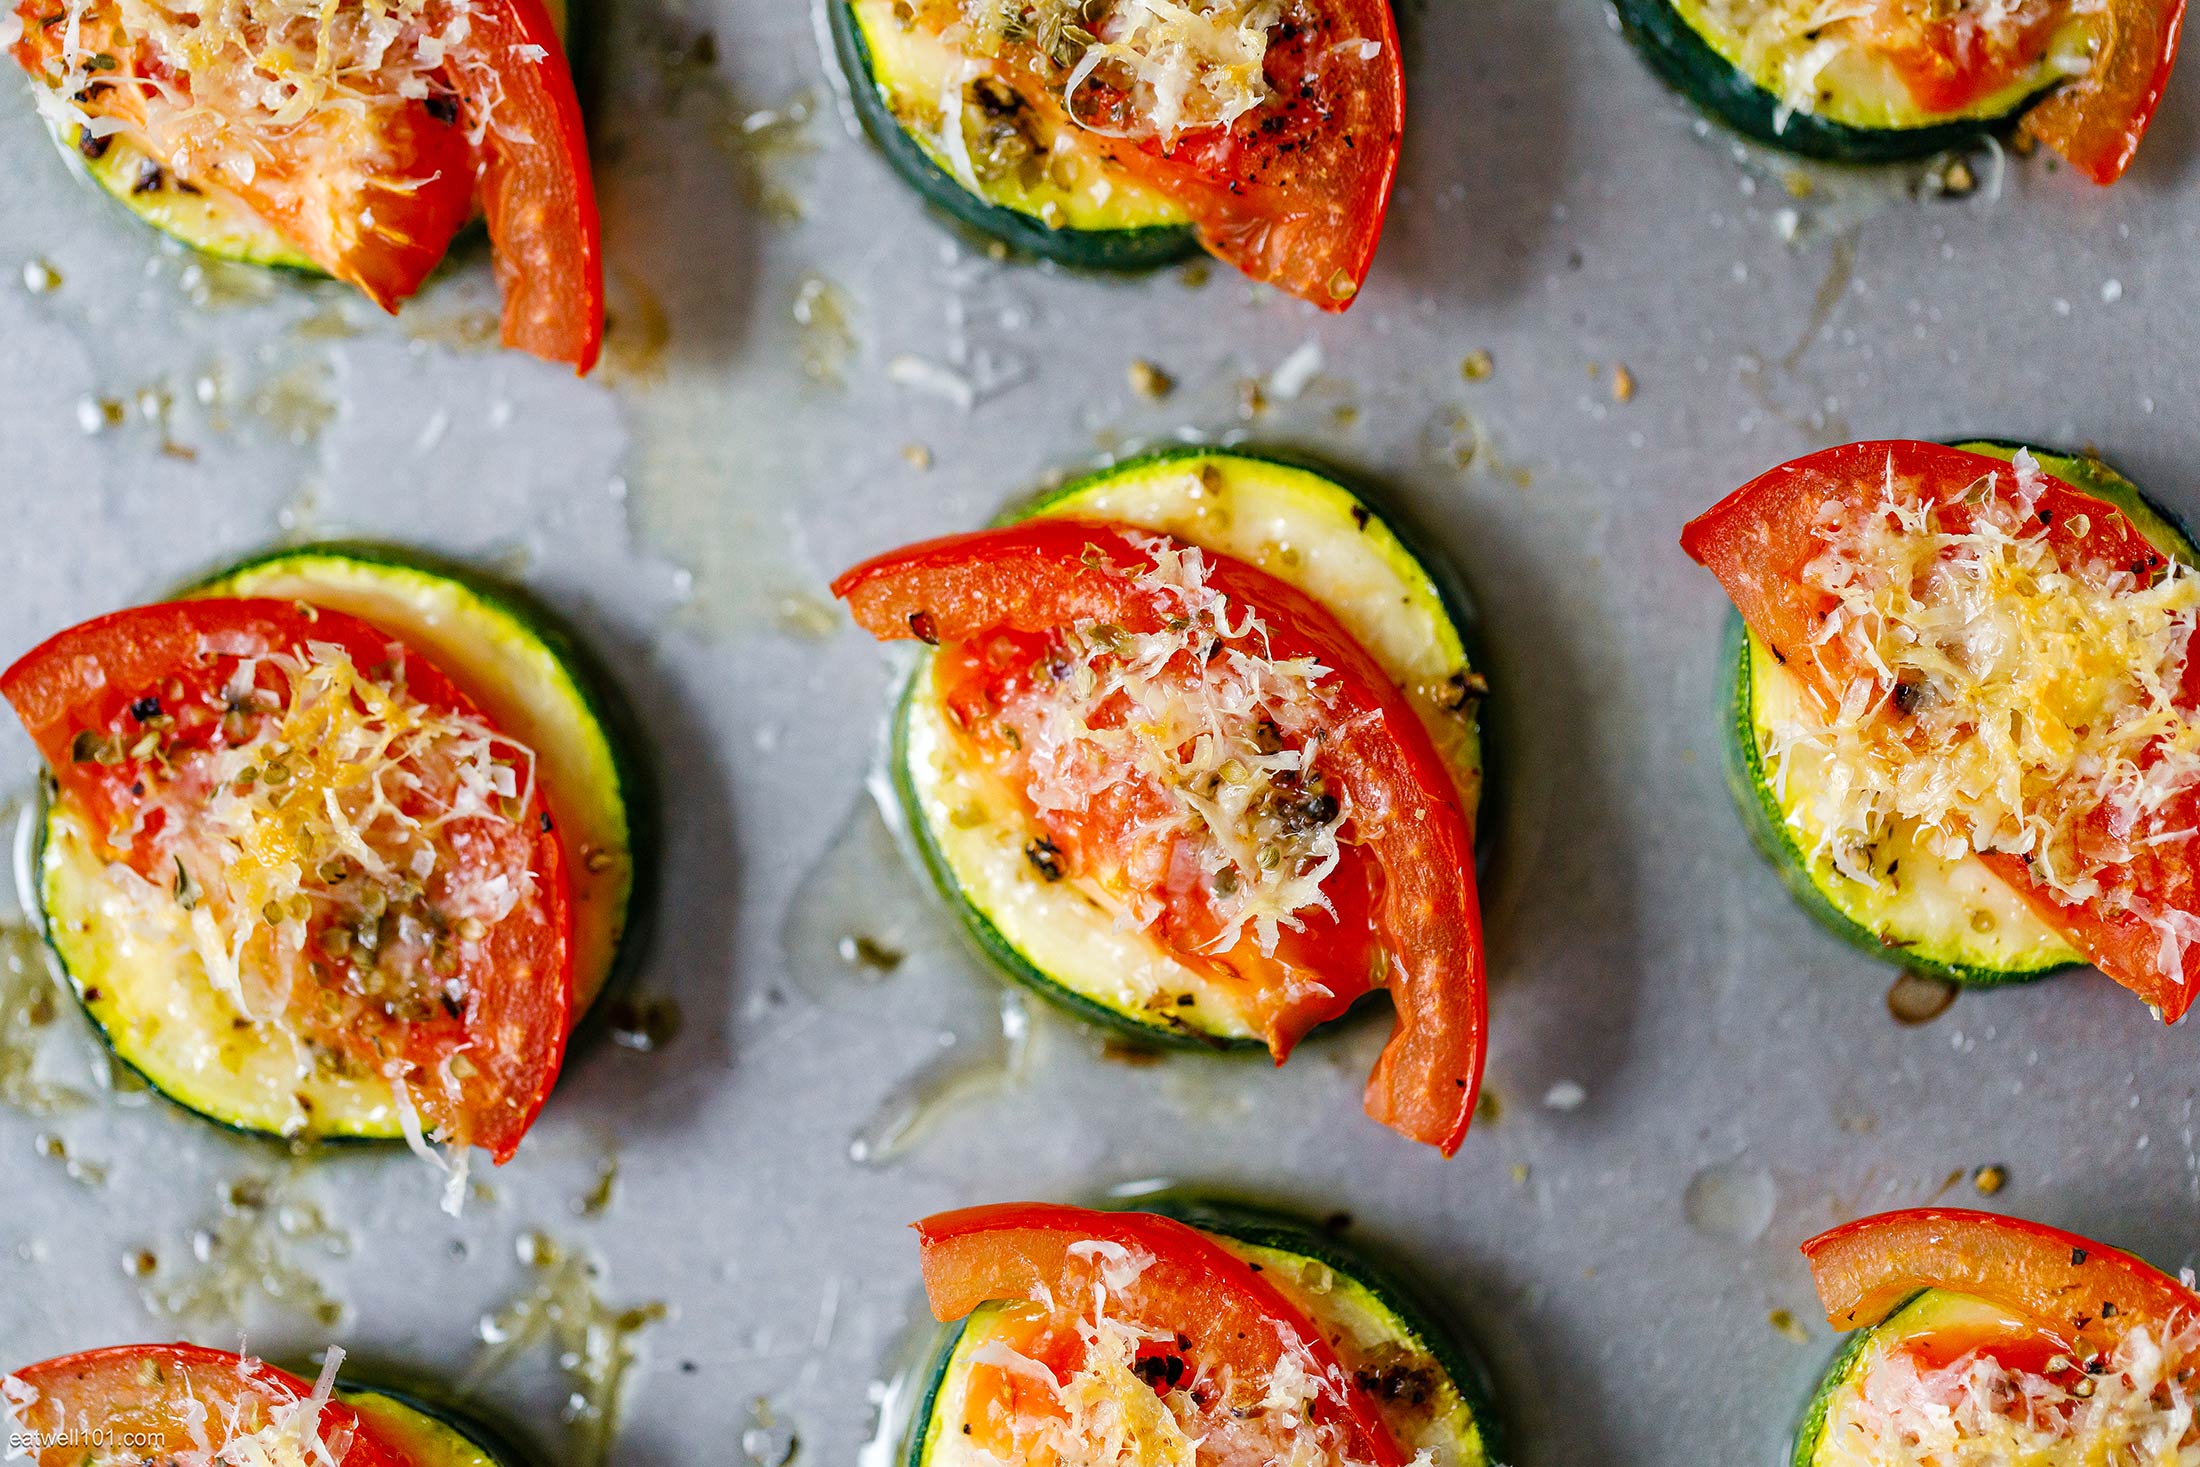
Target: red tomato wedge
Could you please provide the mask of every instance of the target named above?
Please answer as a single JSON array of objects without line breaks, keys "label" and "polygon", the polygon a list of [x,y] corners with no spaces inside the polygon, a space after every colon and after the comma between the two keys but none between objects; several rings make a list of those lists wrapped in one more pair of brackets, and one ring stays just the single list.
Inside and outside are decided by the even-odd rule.
[{"label": "red tomato wedge", "polygon": [[[937,1215],[917,1224],[925,1289],[936,1318],[952,1323],[988,1302],[1021,1303],[1037,1308],[1017,1348],[1065,1383],[1085,1365],[1096,1293],[1107,1316],[1152,1337],[1171,1366],[1143,1377],[1180,1385],[1193,1418],[1186,1434],[1205,1438],[1203,1460],[1257,1460],[1231,1456],[1235,1433],[1259,1429],[1272,1384],[1289,1358],[1312,1386],[1306,1424],[1330,1438],[1330,1460],[1398,1467],[1407,1461],[1372,1399],[1347,1373],[1321,1330],[1248,1264],[1196,1229],[1161,1216],[1027,1203],[989,1206]],[[1024,1411],[1039,1405],[1011,1372],[980,1366],[999,1380],[979,1382]]]},{"label": "red tomato wedge", "polygon": [[[312,1409],[313,1385],[260,1361],[219,1350],[179,1343],[111,1347],[57,1358],[20,1370],[0,1381],[10,1431],[34,1440],[27,1454],[40,1467],[80,1467],[90,1461],[172,1463],[179,1467],[210,1467],[233,1440],[272,1428],[294,1428],[304,1440],[308,1425],[296,1413]],[[409,1457],[379,1439],[352,1408],[333,1400],[322,1404],[311,1426],[335,1467],[410,1467]]]},{"label": "red tomato wedge", "polygon": [[[1279,1054],[1312,1024],[1341,1014],[1368,985],[1372,953],[1382,954],[1398,1022],[1365,1093],[1368,1114],[1401,1133],[1453,1154],[1465,1135],[1482,1076],[1486,1025],[1485,973],[1470,824],[1427,729],[1376,662],[1317,601],[1271,575],[1228,557],[1206,554],[1204,587],[1259,626],[1217,636],[1202,654],[1210,664],[1225,652],[1255,654],[1273,664],[1309,658],[1323,670],[1314,686],[1327,704],[1312,765],[1344,812],[1339,865],[1321,885],[1336,911],[1262,969],[1240,945],[1224,964],[1255,985],[1284,975],[1292,965],[1350,956],[1354,967],[1320,974],[1329,996],[1269,1008],[1270,1036]],[[1049,635],[1071,627],[1141,635],[1182,629],[1180,604],[1142,581],[1174,543],[1097,523],[1043,520],[911,546],[854,568],[833,583],[860,625],[885,640],[920,638],[942,646],[939,672],[951,693],[984,685],[971,671],[1005,648],[997,678],[1012,678]],[[1081,818],[1050,810],[1047,821],[1072,861],[1122,851],[1122,819],[1139,813],[1140,790],[1113,791]],[[1152,885],[1163,914],[1153,928],[1195,965],[1218,961],[1195,945],[1209,932],[1183,863],[1163,860]]]},{"label": "red tomato wedge", "polygon": [[1933,1288],[1971,1296],[2033,1322],[2079,1358],[2112,1353],[2131,1326],[2179,1330],[2200,1319],[2200,1296],[2176,1280],[2131,1256],[2059,1229],[1979,1211],[1922,1207],[1867,1217],[1823,1233],[1802,1245],[1831,1327],[1843,1331],[1876,1326],[1916,1292]]},{"label": "red tomato wedge", "polygon": [[[109,860],[126,865],[197,918],[202,907],[239,972],[240,1008],[398,1081],[441,1140],[510,1158],[547,1097],[562,1062],[572,1003],[571,904],[562,846],[526,767],[532,756],[501,736],[473,701],[430,663],[361,619],[288,601],[208,599],[115,612],[55,636],[0,675],[0,686]],[[243,977],[255,979],[250,1008],[241,1001]]]},{"label": "red tomato wedge", "polygon": [[[1268,35],[1263,67],[1268,97],[1226,125],[1219,119],[1163,137],[1134,101],[1135,81],[1105,65],[1087,75],[1038,48],[1035,29],[1003,43],[988,60],[990,72],[1057,128],[1081,130],[1081,139],[1187,211],[1208,251],[1248,275],[1334,312],[1350,307],[1370,271],[1394,187],[1404,128],[1404,78],[1398,32],[1388,0],[1291,0]],[[942,31],[964,29],[961,7],[946,0],[917,5],[917,23]],[[1117,37],[1128,22],[1120,13],[1090,20],[1103,43]]]},{"label": "red tomato wedge", "polygon": [[[574,82],[544,0],[420,0],[399,9],[394,41],[373,33],[357,0],[328,8],[332,53],[364,95],[299,106],[295,117],[261,98],[253,62],[239,42],[203,44],[195,22],[188,44],[130,32],[120,0],[86,0],[72,27],[72,7],[17,0],[23,31],[12,53],[42,86],[69,89],[96,127],[115,129],[192,191],[229,198],[270,226],[319,268],[354,285],[388,311],[413,294],[445,256],[452,237],[478,213],[486,215],[504,295],[504,343],[587,372],[599,354],[603,314],[599,224]],[[247,28],[274,51],[299,46],[310,70],[325,13],[277,0],[247,0]],[[346,43],[374,54],[414,55],[424,46],[439,59],[394,93],[389,76],[350,55]],[[186,44],[200,54],[194,75],[179,59]]]},{"label": "red tomato wedge", "polygon": [[[2001,460],[1922,441],[1863,442],[1817,453],[1782,466],[1745,486],[1689,525],[1681,538],[1684,549],[1719,578],[1750,628],[1828,709],[1852,680],[1878,676],[1853,661],[1841,643],[1816,640],[1835,597],[1806,583],[1805,568],[1826,547],[1813,526],[1829,502],[1861,511],[1893,479],[1936,508],[1941,526],[1960,534],[1971,524],[1971,495],[1983,486],[2005,496],[2015,483],[2010,465]],[[2174,1023],[2192,1005],[2200,979],[2200,944],[2182,949],[2175,977],[2163,970],[2164,936],[2111,893],[2081,903],[2061,901],[2018,855],[1987,851],[1980,858],[2105,974],[2138,994]],[[2078,579],[2097,585],[2104,574],[2120,571],[2141,587],[2155,582],[2167,566],[2164,557],[2114,505],[2047,476],[2033,506],[2042,537],[2058,562]],[[2189,914],[2200,923],[2200,857],[2186,841],[2136,845],[2111,868],[2118,886],[2134,891],[2159,912]],[[2200,789],[2175,793],[2153,817],[2164,831],[2200,820]],[[2200,707],[2200,659],[2188,659],[2179,705],[2187,714]],[[2094,842],[2106,835],[2109,813],[2102,805],[2082,824],[2081,841]]]},{"label": "red tomato wedge", "polygon": [[2099,21],[2106,35],[2090,72],[2056,90],[2028,112],[2022,120],[2022,132],[2052,147],[2099,185],[2113,184],[2128,169],[2159,107],[2176,61],[2186,7],[2185,0],[2106,0]]}]

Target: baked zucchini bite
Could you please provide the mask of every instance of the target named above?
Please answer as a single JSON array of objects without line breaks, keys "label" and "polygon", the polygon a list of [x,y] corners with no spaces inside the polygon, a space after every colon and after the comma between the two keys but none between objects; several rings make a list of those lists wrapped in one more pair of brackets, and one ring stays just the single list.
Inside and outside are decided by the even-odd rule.
[{"label": "baked zucchini bite", "polygon": [[2028,0],[2023,5],[1977,0],[1930,5],[1894,0],[1831,8],[1819,0],[1617,0],[1623,27],[1660,75],[1705,111],[1746,135],[1799,154],[1840,162],[1871,163],[1919,157],[1970,142],[1983,133],[2018,123],[2103,184],[2124,171],[2151,119],[2175,56],[2182,0]]},{"label": "baked zucchini bite", "polygon": [[903,181],[960,223],[1027,254],[1089,269],[1138,270],[1184,258],[1202,247],[1247,274],[1333,311],[1347,308],[1367,278],[1394,181],[1404,120],[1402,70],[1389,0],[1196,0],[1186,6],[1095,0],[828,0],[825,11],[857,115]]},{"label": "baked zucchini bite", "polygon": [[1125,1461],[1190,1461],[1195,1440],[1200,1461],[1423,1464],[1427,1467],[1485,1467],[1501,1452],[1485,1374],[1469,1352],[1385,1272],[1331,1238],[1289,1218],[1220,1203],[1159,1203],[1151,1211],[1115,1213],[1031,1204],[974,1209],[921,1222],[926,1287],[936,1313],[949,1322],[903,1442],[903,1467],[969,1467],[1054,1461],[1063,1441],[1111,1441]]},{"label": "baked zucchini bite", "polygon": [[[981,948],[1013,978],[1067,1009],[1145,1042],[1289,1052],[1298,1039],[1379,985],[1391,987],[1402,1021],[1451,1051],[1414,1081],[1441,1088],[1447,1118],[1478,1080],[1481,976],[1471,834],[1483,782],[1478,709],[1486,685],[1470,660],[1463,600],[1362,498],[1322,473],[1276,460],[1204,448],[1142,458],[1068,485],[991,531],[898,552],[849,573],[835,587],[874,634],[935,643],[914,667],[894,719],[891,770],[913,842],[933,880]],[[1428,882],[1431,907],[1417,916],[1401,911],[1401,894]],[[1125,600],[1119,609],[1077,600],[1088,591]],[[962,566],[959,589],[931,584]],[[1353,729],[1379,737],[1358,750]]]},{"label": "baked zucchini bite", "polygon": [[250,1462],[279,1467],[526,1467],[528,1460],[488,1428],[408,1394],[345,1384],[337,1375],[345,1352],[333,1349],[315,1385],[250,1357],[188,1344],[113,1347],[50,1360],[5,1377],[6,1424],[25,1454],[40,1467],[129,1467],[155,1461],[191,1467]]},{"label": "baked zucchini bite", "polygon": [[1834,1328],[1852,1331],[1804,1411],[1793,1441],[1790,1467],[2001,1467],[2005,1464],[2179,1463],[2194,1451],[2200,1296],[2138,1259],[2061,1230],[1989,1214],[1950,1209],[1920,1209],[1865,1218],[1804,1244]]},{"label": "baked zucchini bite", "polygon": [[335,276],[391,311],[418,290],[465,226],[484,218],[504,293],[504,344],[587,371],[600,349],[603,298],[598,221],[576,86],[564,51],[565,0],[253,0],[181,9],[81,0],[48,6],[20,0],[14,55],[30,74],[48,128],[100,187],[160,232],[218,258]]},{"label": "baked zucchini bite", "polygon": [[[2164,971],[2160,943],[2105,931],[2156,905],[2148,891],[2181,889],[2157,844],[2137,863],[2045,867],[2074,897],[2064,902],[2026,875],[2025,853],[2068,861],[2067,832],[2108,814],[2074,793],[2076,759],[2089,752],[2127,761],[2134,777],[2161,758],[2144,740],[2112,742],[2134,694],[2155,672],[2141,653],[2144,624],[2200,554],[2175,522],[2104,462],[2001,441],[1854,445],[1778,469],[1691,526],[1683,544],[1721,576],[1740,607],[1729,625],[1725,741],[1730,785],[1752,835],[1801,904],[1857,949],[1915,970],[1974,985],[2019,981],[2087,961],[2181,1013],[2182,965]],[[1945,578],[1926,577],[1916,598],[1886,599],[1888,566],[1924,550],[1926,535],[1946,537]],[[1826,627],[1862,626],[1868,620],[1895,675],[1851,673],[1849,640],[1821,656]],[[1865,495],[1911,516],[1899,534],[1865,536],[1853,511]],[[2013,809],[1982,801],[1975,792],[1993,779],[2011,779],[2027,793]],[[1831,720],[1822,713],[1821,680],[1832,676],[1852,703]],[[1842,612],[1827,579],[1852,570],[1859,596]],[[2026,820],[2065,832],[2063,842],[2027,843],[2015,828]],[[1964,635],[1993,639],[1974,663],[1952,651]],[[2069,744],[2023,743],[2026,730],[2069,730]],[[2118,580],[2086,573],[2103,555],[2115,558]],[[1973,833],[1985,821],[2007,822],[1981,842]],[[2067,636],[2057,628],[2083,625],[2098,637]],[[2178,803],[2145,814],[2150,829]]]},{"label": "baked zucchini bite", "polygon": [[1090,145],[1081,131],[1023,107],[1016,93],[979,78],[957,86],[962,59],[949,45],[896,15],[902,0],[829,0],[827,11],[837,52],[859,120],[898,177],[957,222],[1026,254],[1089,270],[1141,270],[1173,263],[1199,253],[1199,240],[1185,212]]},{"label": "baked zucchini bite", "polygon": [[470,575],[373,546],[335,545],[280,552],[220,574],[170,604],[111,615],[53,638],[0,679],[55,774],[36,870],[45,931],[86,1011],[116,1056],[180,1106],[237,1130],[300,1140],[436,1140],[509,1158],[554,1082],[571,1028],[618,967],[650,849],[638,767],[600,683],[561,632],[529,604]]}]

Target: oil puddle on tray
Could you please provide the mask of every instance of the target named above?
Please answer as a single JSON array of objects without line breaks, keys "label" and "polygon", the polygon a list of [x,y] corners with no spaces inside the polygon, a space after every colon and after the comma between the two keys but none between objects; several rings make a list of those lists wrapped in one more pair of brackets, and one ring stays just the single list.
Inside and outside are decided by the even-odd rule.
[{"label": "oil puddle on tray", "polygon": [[947,915],[912,873],[878,799],[868,792],[852,808],[826,852],[797,889],[780,936],[788,973],[803,998],[827,1008],[876,1005],[889,984],[916,1002],[936,993],[953,1019],[932,1028],[935,1051],[893,1085],[849,1138],[848,1156],[859,1164],[882,1167],[903,1157],[944,1113],[1010,1086],[1027,1072],[1033,1016],[1021,992],[998,981],[964,948]]}]

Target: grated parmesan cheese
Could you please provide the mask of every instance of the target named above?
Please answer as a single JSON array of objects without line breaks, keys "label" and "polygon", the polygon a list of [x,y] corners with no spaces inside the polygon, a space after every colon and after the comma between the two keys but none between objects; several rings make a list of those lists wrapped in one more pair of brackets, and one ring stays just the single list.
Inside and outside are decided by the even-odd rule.
[{"label": "grated parmesan cheese", "polygon": [[315,128],[367,173],[396,163],[378,137],[391,114],[435,96],[463,106],[470,139],[478,146],[491,128],[498,88],[492,63],[469,48],[476,0],[60,0],[55,17],[29,38],[40,109],[63,132],[81,128],[96,138],[128,133],[147,155],[193,186],[249,188],[264,172],[294,163],[286,149],[302,129]]},{"label": "grated parmesan cheese", "polygon": [[1940,1366],[1927,1365],[1915,1352],[1898,1347],[1878,1348],[1853,1388],[1838,1395],[1826,1424],[1822,1462],[1854,1467],[2200,1467],[2200,1423],[2196,1423],[2194,1396],[2180,1366],[2200,1343],[2200,1331],[2188,1326],[2175,1336],[2139,1328],[2129,1331],[2096,1374],[2065,1358],[2051,1376],[2014,1369],[1976,1349]]},{"label": "grated parmesan cheese", "polygon": [[1270,33],[1286,14],[1285,0],[960,0],[960,43],[972,56],[993,57],[1011,42],[1030,41],[1046,60],[1066,69],[1059,94],[1069,117],[1088,130],[1114,136],[1154,136],[1170,147],[1186,132],[1230,126],[1269,99],[1265,68]]},{"label": "grated parmesan cheese", "polygon": [[[985,1460],[1050,1464],[1054,1467],[1364,1467],[1352,1456],[1348,1430],[1316,1419],[1311,1405],[1322,1394],[1323,1376],[1303,1347],[1286,1348],[1266,1385],[1234,1379],[1227,1364],[1208,1366],[1192,1354],[1178,1358],[1179,1335],[1132,1319],[1139,1282],[1154,1261],[1150,1256],[1109,1243],[1085,1243],[1070,1251],[1094,1269],[1086,1302],[1073,1324],[1080,1358],[1064,1373],[996,1336],[971,1353],[972,1381],[964,1406]],[[1155,1352],[1179,1359],[1182,1369],[1162,1373],[1151,1369]],[[1433,1452],[1422,1450],[1410,1467],[1433,1467]],[[1017,1311],[1029,1321],[1034,1306]]]},{"label": "grated parmesan cheese", "polygon": [[1829,500],[1814,527],[1824,550],[1804,568],[1805,582],[1834,599],[1817,632],[1812,653],[1839,695],[1829,708],[1810,698],[1772,730],[1771,772],[1783,792],[1787,760],[1805,749],[1826,761],[1825,783],[1810,805],[1821,854],[1850,880],[1876,886],[1875,847],[1898,826],[1943,861],[1989,851],[2023,857],[2039,882],[2064,904],[2097,903],[2138,916],[2161,937],[2158,962],[2164,977],[2183,982],[2183,952],[2200,934],[2189,912],[2155,909],[2127,868],[2157,848],[2194,837],[2190,795],[2200,788],[2200,732],[2179,702],[2190,641],[2200,620],[2200,576],[2173,562],[2153,581],[2125,566],[2064,566],[2032,510],[2045,478],[2029,454],[2019,453],[2011,475],[1997,472],[1973,487],[1956,511],[1924,499],[1892,472],[1861,512]]},{"label": "grated parmesan cheese", "polygon": [[1037,810],[1090,816],[1134,790],[1137,819],[1121,884],[1077,878],[1130,927],[1153,926],[1166,910],[1157,892],[1178,884],[1188,861],[1220,926],[1211,950],[1227,951],[1249,930],[1265,955],[1274,955],[1283,929],[1302,929],[1306,912],[1332,910],[1321,885],[1340,860],[1339,832],[1351,813],[1347,799],[1321,793],[1320,746],[1335,733],[1324,666],[1310,659],[1278,660],[1265,655],[1265,625],[1251,608],[1236,608],[1206,582],[1206,562],[1199,549],[1156,536],[1133,538],[1153,563],[1135,572],[1108,565],[1155,599],[1165,629],[1147,634],[1089,622],[1066,627],[1049,667],[1010,697],[1000,715],[1027,763],[1026,793]]}]

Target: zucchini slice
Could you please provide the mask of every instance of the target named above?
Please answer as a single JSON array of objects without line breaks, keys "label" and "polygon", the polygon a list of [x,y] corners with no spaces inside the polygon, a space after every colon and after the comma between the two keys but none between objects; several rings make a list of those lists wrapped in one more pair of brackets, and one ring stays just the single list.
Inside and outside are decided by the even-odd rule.
[{"label": "zucchini slice", "polygon": [[[271,224],[227,192],[207,193],[176,178],[129,138],[92,139],[78,126],[52,129],[58,146],[81,161],[85,172],[104,191],[153,229],[210,258],[322,277],[326,273]],[[545,0],[546,8],[571,53],[578,46],[570,21],[568,0]],[[568,56],[578,78],[580,57]]]},{"label": "zucchini slice", "polygon": [[[184,595],[295,599],[356,615],[403,639],[449,674],[513,737],[534,750],[552,818],[561,830],[573,892],[576,1019],[640,949],[636,926],[654,880],[654,811],[627,717],[590,660],[544,610],[471,572],[372,544],[334,543],[273,552],[194,584]],[[78,812],[58,799],[48,809],[37,867],[46,933],[86,1011],[117,1058],[182,1107],[240,1132],[313,1140],[397,1140],[404,1128],[387,1079],[334,1066],[274,1025],[239,1025],[233,1004],[170,948],[135,935]]]},{"label": "zucchini slice", "polygon": [[955,81],[962,59],[953,49],[897,19],[895,0],[829,0],[826,6],[836,54],[858,117],[896,175],[953,220],[1022,253],[1084,269],[1137,271],[1174,263],[1200,253],[1197,235],[1178,206],[1125,175],[1068,129],[1056,131],[1036,119],[1005,89]]},{"label": "zucchini slice", "polygon": [[[1838,873],[1829,854],[1811,857],[1820,833],[1808,810],[1818,777],[1815,762],[1801,752],[1788,758],[1784,782],[1772,778],[1770,752],[1774,730],[1798,704],[1802,687],[1734,612],[1727,632],[1728,700],[1723,735],[1730,788],[1751,835],[1797,900],[1826,927],[1861,951],[1914,970],[1974,986],[2031,980],[2085,960],[2016,893],[1973,857],[1950,862],[1929,854],[1901,833],[1882,844],[1882,883],[1874,890]],[[2030,449],[2046,473],[2118,507],[2163,554],[2190,565],[2200,563],[2200,554],[2181,527],[2126,478],[2098,459],[2034,447]],[[2027,444],[1973,439],[1954,446],[2007,460]]]},{"label": "zucchini slice", "polygon": [[[1455,580],[1423,559],[1355,492],[1315,469],[1238,451],[1190,448],[1141,457],[1072,483],[1007,516],[1097,519],[1159,533],[1249,562],[1320,600],[1409,694],[1450,765],[1470,820],[1479,808],[1484,772],[1471,613]],[[1025,850],[1040,832],[1023,814],[1020,800],[960,746],[925,658],[912,671],[894,718],[890,756],[893,781],[911,838],[930,877],[983,953],[1015,980],[1077,1015],[1147,1043],[1253,1050],[1264,1048],[1260,1036],[1235,1012],[1222,987],[1144,931],[1125,930],[1099,904],[1035,872]]]},{"label": "zucchini slice", "polygon": [[1932,112],[1921,107],[1885,57],[1815,39],[1803,26],[1783,23],[1785,14],[1812,9],[1810,0],[1615,0],[1623,29],[1659,76],[1706,113],[1746,136],[1803,156],[1837,162],[1878,163],[1917,158],[1961,146],[2016,120],[2039,97],[2088,63],[2084,18],[2074,14],[2061,25],[2040,61],[2011,82],[1955,113]]},{"label": "zucchini slice", "polygon": [[[1253,1265],[1331,1339],[1342,1362],[1376,1398],[1394,1438],[1409,1456],[1427,1450],[1432,1467],[1485,1467],[1502,1459],[1503,1444],[1492,1402],[1490,1378],[1471,1349],[1456,1334],[1437,1323],[1411,1288],[1358,1251],[1294,1217],[1228,1202],[1167,1197],[1138,1201],[1139,1210],[1161,1214],[1195,1226]],[[946,1333],[929,1367],[904,1444],[903,1467],[982,1467],[980,1454],[967,1444],[962,1429],[970,1363],[992,1338],[1008,1306],[986,1305]]]}]

